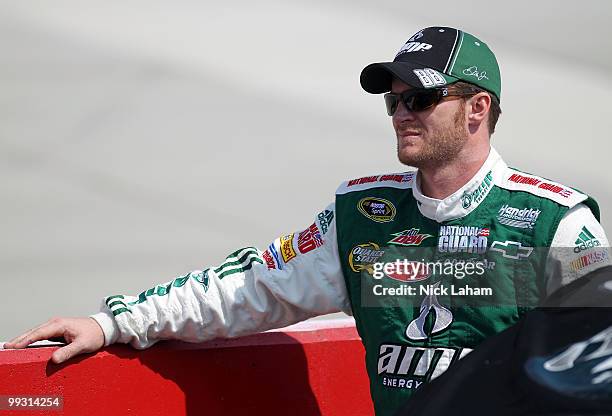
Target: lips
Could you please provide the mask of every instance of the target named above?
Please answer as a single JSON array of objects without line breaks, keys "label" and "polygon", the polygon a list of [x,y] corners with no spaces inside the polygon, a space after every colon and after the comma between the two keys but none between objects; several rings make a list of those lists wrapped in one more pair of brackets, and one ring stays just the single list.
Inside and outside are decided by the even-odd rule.
[{"label": "lips", "polygon": [[407,144],[411,144],[416,142],[422,140],[422,136],[420,132],[414,131],[405,131],[401,132],[398,132],[398,140],[400,140],[400,143]]},{"label": "lips", "polygon": [[419,136],[421,133],[418,131],[402,131],[398,134],[402,137],[410,137]]},{"label": "lips", "polygon": [[421,135],[422,131],[421,127],[416,126],[412,126],[406,123],[402,123],[404,124],[397,125],[396,131],[398,135],[399,136],[412,137]]}]

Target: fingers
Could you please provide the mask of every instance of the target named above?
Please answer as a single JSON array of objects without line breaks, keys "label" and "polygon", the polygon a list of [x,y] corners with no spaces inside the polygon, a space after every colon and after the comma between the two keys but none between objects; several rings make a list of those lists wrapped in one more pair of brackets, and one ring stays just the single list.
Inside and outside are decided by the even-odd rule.
[{"label": "fingers", "polygon": [[52,337],[62,336],[64,329],[61,320],[53,319],[33,329],[10,341],[9,343],[5,344],[5,348],[11,348],[15,349],[24,348],[34,342],[41,340],[45,340]]},{"label": "fingers", "polygon": [[5,344],[5,348],[9,348],[13,349],[25,347],[33,342],[58,337],[62,337],[69,344],[54,351],[51,358],[52,361],[57,364],[62,363],[78,354],[96,351],[104,346],[104,334],[102,329],[94,319],[89,317],[85,318],[55,318],[38,327],[33,329]]},{"label": "fingers", "polygon": [[83,352],[86,352],[84,346],[80,343],[74,342],[70,344],[55,351],[52,355],[51,359],[55,364],[59,364]]},{"label": "fingers", "polygon": [[23,334],[16,337],[12,339],[8,342],[5,344],[7,348],[13,348],[15,347],[11,347],[14,345],[25,338],[26,337],[31,333],[41,327],[47,324],[49,322],[46,322],[34,328],[29,330]]},{"label": "fingers", "polygon": [[102,329],[94,319],[88,318],[67,319],[64,328],[64,337],[70,344],[57,350],[53,353],[51,358],[54,363],[59,364],[76,356],[83,353],[95,352],[104,346],[104,335]]}]

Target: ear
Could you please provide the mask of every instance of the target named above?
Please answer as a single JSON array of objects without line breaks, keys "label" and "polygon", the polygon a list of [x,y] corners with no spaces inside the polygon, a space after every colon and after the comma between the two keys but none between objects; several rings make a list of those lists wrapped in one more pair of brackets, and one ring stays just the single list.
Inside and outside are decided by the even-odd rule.
[{"label": "ear", "polygon": [[488,120],[488,115],[491,105],[491,98],[488,94],[484,92],[480,92],[469,99],[466,104],[466,108],[468,120],[468,124],[471,126],[476,127],[480,125]]}]

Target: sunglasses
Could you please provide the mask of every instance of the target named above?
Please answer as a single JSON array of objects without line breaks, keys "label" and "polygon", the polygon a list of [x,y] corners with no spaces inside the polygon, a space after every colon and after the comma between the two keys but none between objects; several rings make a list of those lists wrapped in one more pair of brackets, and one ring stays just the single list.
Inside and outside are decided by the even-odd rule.
[{"label": "sunglasses", "polygon": [[436,105],[445,98],[451,96],[464,96],[475,95],[475,92],[451,92],[446,88],[438,88],[434,89],[413,89],[405,91],[401,93],[386,93],[384,96],[388,116],[392,116],[396,111],[400,101],[402,102],[408,111],[415,112],[423,111]]}]

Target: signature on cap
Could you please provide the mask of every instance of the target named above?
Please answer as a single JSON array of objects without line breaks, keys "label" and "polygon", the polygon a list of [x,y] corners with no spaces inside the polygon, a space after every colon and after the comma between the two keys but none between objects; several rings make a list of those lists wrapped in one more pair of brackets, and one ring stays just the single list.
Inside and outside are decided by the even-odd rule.
[{"label": "signature on cap", "polygon": [[486,71],[483,71],[479,72],[477,67],[476,66],[472,66],[463,70],[463,74],[467,76],[472,76],[476,77],[480,82],[483,79],[488,79]]}]

